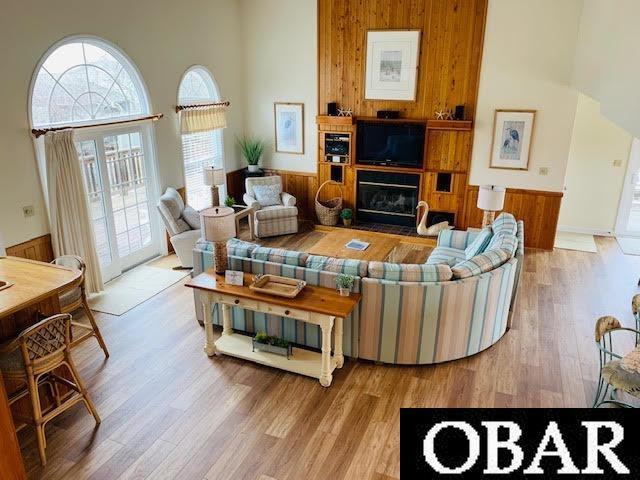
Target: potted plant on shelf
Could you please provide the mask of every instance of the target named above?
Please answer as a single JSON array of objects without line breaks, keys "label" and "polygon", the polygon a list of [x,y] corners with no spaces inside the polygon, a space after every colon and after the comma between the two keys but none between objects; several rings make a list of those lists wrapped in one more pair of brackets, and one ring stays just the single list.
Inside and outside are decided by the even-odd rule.
[{"label": "potted plant on shelf", "polygon": [[236,203],[234,198],[230,196],[227,196],[224,202],[227,207],[231,207]]},{"label": "potted plant on shelf", "polygon": [[354,276],[343,274],[339,274],[336,278],[336,284],[341,296],[349,296],[354,284],[355,280]]},{"label": "potted plant on shelf", "polygon": [[342,218],[344,226],[348,227],[351,226],[352,222],[353,213],[351,209],[347,208],[344,208],[340,213],[340,217]]},{"label": "potted plant on shelf", "polygon": [[245,136],[237,138],[237,142],[248,165],[249,172],[255,172],[259,171],[259,163],[267,143],[263,139],[256,137]]},{"label": "potted plant on shelf", "polygon": [[284,356],[286,356],[288,360],[291,354],[292,356],[292,347],[291,342],[288,341],[279,337],[267,335],[265,332],[257,332],[255,336],[252,340],[252,351],[258,350],[273,353]]}]

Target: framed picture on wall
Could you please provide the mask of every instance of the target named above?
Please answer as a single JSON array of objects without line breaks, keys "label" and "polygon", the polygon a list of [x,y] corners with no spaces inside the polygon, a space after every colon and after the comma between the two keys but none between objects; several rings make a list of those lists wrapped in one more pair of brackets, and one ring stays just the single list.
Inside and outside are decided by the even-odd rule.
[{"label": "framed picture on wall", "polygon": [[367,47],[365,85],[365,99],[396,100],[415,101],[420,43],[421,30],[390,30],[386,31],[367,31]]},{"label": "framed picture on wall", "polygon": [[491,153],[490,168],[528,170],[529,156],[536,110],[496,110],[494,117],[494,132]]},{"label": "framed picture on wall", "polygon": [[275,130],[275,152],[300,154],[304,154],[304,103],[299,103],[274,102],[274,108]]}]

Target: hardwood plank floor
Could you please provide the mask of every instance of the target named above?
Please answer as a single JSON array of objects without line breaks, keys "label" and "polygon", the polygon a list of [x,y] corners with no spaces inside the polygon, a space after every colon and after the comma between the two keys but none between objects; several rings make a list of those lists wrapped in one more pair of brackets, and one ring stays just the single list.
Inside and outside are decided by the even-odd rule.
[{"label": "hardwood plank floor", "polygon": [[[613,313],[628,327],[634,324],[629,305],[640,274],[640,257],[622,255],[614,239],[598,237],[599,254],[561,250],[551,252],[527,250],[520,293],[512,328],[497,345],[471,358],[438,365],[417,367],[385,366],[350,359],[334,376],[333,386],[326,390],[315,380],[226,357],[209,359],[203,352],[203,332],[195,320],[192,293],[182,281],[120,317],[97,313],[97,318],[112,355],[106,361],[95,342],[85,342],[73,354],[103,420],[98,429],[80,404],[47,425],[47,469],[39,467],[34,431],[25,427],[19,435],[30,478],[63,479],[305,479],[326,478],[399,479],[399,407],[567,407],[591,405],[597,371],[597,359],[592,332],[596,317]],[[320,232],[308,231],[262,243],[302,249],[320,239]]]}]

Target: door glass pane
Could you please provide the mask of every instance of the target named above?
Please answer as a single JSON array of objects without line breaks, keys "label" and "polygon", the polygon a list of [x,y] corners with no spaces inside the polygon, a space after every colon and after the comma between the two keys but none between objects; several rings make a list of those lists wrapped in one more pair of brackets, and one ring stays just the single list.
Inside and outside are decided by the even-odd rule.
[{"label": "door glass pane", "polygon": [[634,174],[633,179],[632,201],[630,208],[628,221],[627,226],[627,231],[637,232],[640,231],[640,170]]},{"label": "door glass pane", "polygon": [[149,223],[148,188],[142,140],[139,131],[130,133],[108,136],[104,137],[104,145],[111,189],[111,196],[119,257],[131,254],[152,243],[151,230]]},{"label": "door glass pane", "polygon": [[103,186],[101,178],[96,146],[95,141],[90,140],[86,141],[76,142],[76,146],[80,162],[83,179],[88,198],[89,214],[91,218],[98,256],[101,266],[109,265],[112,261],[109,237],[107,228]]}]

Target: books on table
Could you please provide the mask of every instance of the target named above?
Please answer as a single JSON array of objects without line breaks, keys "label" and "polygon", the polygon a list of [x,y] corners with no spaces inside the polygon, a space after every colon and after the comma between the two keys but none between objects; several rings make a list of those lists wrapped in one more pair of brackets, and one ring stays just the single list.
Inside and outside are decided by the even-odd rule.
[{"label": "books on table", "polygon": [[370,244],[366,242],[359,240],[355,239],[351,239],[345,246],[346,248],[355,250],[362,251],[366,250],[369,246]]}]

